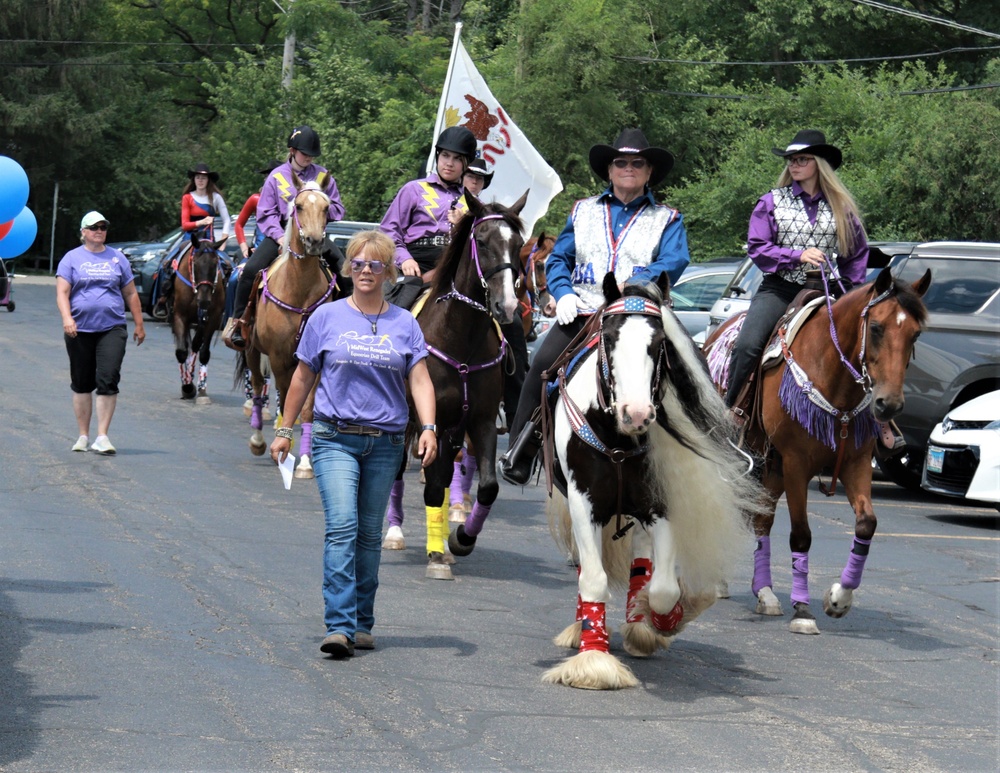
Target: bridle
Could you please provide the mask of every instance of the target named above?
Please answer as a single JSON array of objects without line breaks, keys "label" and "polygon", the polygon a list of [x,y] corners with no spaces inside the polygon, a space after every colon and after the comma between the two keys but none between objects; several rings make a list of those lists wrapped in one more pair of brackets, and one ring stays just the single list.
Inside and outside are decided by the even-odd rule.
[{"label": "bridle", "polygon": [[[597,369],[599,405],[604,412],[610,415],[614,414],[615,394],[615,383],[607,353],[604,322],[607,315],[644,315],[662,319],[661,307],[652,300],[636,296],[627,296],[619,299],[606,307],[601,315],[598,338],[598,349],[599,365]],[[654,405],[659,405],[663,389],[662,369],[667,365],[666,344],[665,339],[657,356],[650,391]]]},{"label": "bridle", "polygon": [[[292,211],[292,221],[297,232],[300,242],[305,243],[305,234],[298,217],[298,211],[295,205],[295,201],[301,193],[308,191],[313,192],[322,197],[328,210],[330,203],[330,199],[328,195],[318,187],[308,182],[292,199],[290,207]],[[311,254],[305,252],[299,253],[292,250],[290,242],[285,245],[285,251],[292,257],[296,259],[301,260],[307,257],[316,257],[321,253]]]}]

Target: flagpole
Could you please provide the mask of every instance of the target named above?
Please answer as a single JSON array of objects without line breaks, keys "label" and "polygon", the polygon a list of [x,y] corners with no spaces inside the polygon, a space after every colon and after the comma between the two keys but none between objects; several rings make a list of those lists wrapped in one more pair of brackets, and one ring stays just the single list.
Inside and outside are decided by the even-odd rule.
[{"label": "flagpole", "polygon": [[427,166],[427,176],[434,172],[435,153],[433,144],[442,131],[445,118],[446,103],[454,70],[460,36],[463,22],[456,22],[454,38],[446,77],[439,105],[432,141],[432,146]]}]

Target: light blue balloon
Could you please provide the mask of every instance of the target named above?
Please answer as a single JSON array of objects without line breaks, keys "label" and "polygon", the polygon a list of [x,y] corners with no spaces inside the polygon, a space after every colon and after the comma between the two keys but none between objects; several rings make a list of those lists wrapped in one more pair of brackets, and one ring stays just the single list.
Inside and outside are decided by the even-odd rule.
[{"label": "light blue balloon", "polygon": [[28,199],[29,191],[29,183],[27,175],[22,167],[14,160],[5,156],[0,156],[0,223],[5,223],[16,217],[24,208]]},{"label": "light blue balloon", "polygon": [[25,252],[33,243],[37,234],[37,224],[36,217],[30,209],[25,207],[14,217],[12,227],[8,233],[0,242],[0,258],[14,258]]}]

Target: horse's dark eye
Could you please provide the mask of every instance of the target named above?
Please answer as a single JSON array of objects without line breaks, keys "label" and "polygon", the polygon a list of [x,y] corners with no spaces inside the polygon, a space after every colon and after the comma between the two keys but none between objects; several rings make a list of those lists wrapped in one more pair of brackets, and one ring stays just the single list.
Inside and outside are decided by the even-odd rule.
[{"label": "horse's dark eye", "polygon": [[874,348],[879,346],[884,336],[885,330],[882,324],[877,322],[872,322],[870,326],[870,332],[871,344]]}]

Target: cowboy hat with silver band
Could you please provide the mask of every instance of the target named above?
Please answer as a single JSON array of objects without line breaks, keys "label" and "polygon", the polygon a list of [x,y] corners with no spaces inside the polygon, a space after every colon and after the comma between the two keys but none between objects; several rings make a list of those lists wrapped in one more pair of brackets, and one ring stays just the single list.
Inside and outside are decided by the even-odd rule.
[{"label": "cowboy hat with silver band", "polygon": [[653,188],[660,184],[666,177],[674,163],[674,156],[664,149],[650,146],[643,132],[637,128],[625,128],[618,136],[612,145],[597,144],[590,149],[589,156],[590,165],[595,174],[605,182],[609,182],[609,167],[615,158],[624,155],[639,155],[649,161],[653,168],[648,185]]},{"label": "cowboy hat with silver band", "polygon": [[799,154],[807,154],[820,157],[827,161],[833,169],[837,169],[842,163],[842,153],[840,149],[827,143],[823,132],[816,130],[801,130],[795,136],[791,142],[785,149],[773,148],[772,151],[775,155],[787,158]]},{"label": "cowboy hat with silver band", "polygon": [[488,166],[484,160],[480,158],[475,158],[468,166],[466,170],[466,174],[473,174],[483,178],[484,180],[483,190],[489,187],[495,173],[488,170]]}]

